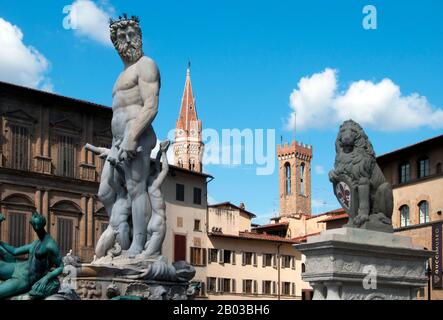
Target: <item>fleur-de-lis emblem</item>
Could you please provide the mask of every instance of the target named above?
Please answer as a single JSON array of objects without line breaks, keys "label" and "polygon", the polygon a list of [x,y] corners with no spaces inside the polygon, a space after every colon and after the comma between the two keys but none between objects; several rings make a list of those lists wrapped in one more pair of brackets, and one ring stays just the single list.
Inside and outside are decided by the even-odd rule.
[{"label": "fleur-de-lis emblem", "polygon": [[349,188],[345,183],[341,182],[337,184],[336,190],[336,194],[338,199],[343,206],[345,206],[345,208],[349,209],[350,205],[351,197],[350,189]]}]

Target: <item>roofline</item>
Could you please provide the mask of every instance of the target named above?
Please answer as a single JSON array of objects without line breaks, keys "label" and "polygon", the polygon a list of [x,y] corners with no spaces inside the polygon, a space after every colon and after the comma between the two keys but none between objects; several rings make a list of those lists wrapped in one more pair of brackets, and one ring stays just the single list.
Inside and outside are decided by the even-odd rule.
[{"label": "roofline", "polygon": [[51,97],[59,99],[66,100],[72,103],[78,103],[85,104],[98,109],[101,110],[105,110],[108,112],[113,110],[110,107],[96,103],[88,101],[70,97],[54,93],[33,88],[20,85],[2,81],[0,81],[0,86],[7,86],[13,88],[13,89],[24,90],[30,93],[40,95],[46,97]]},{"label": "roofline", "polygon": [[256,218],[257,216],[255,214],[248,211],[239,207],[236,205],[228,201],[225,202],[217,203],[216,204],[208,205],[208,207],[218,207],[224,205],[230,205],[243,212],[249,215],[253,218]]},{"label": "roofline", "polygon": [[378,162],[379,161],[385,161],[391,157],[401,153],[412,149],[418,147],[423,144],[430,143],[436,140],[440,140],[440,138],[443,142],[443,134],[441,135],[435,136],[431,138],[424,140],[418,142],[389,152],[383,154],[377,157]]},{"label": "roofline", "polygon": [[280,238],[282,239],[270,239],[258,238],[248,237],[240,235],[236,235],[219,233],[208,233],[208,236],[217,237],[230,238],[234,239],[251,240],[266,241],[271,242],[290,243],[294,244],[296,243],[294,240],[290,239]]}]

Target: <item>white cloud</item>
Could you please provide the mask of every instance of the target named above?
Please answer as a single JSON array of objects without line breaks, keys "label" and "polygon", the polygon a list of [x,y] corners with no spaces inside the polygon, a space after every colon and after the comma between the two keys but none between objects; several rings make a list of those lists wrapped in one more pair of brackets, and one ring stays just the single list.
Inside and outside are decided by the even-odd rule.
[{"label": "white cloud", "polygon": [[315,172],[317,175],[321,175],[325,174],[325,170],[323,166],[319,165],[316,165],[315,168]]},{"label": "white cloud", "polygon": [[377,130],[392,131],[411,129],[422,127],[443,128],[443,109],[432,106],[425,97],[415,93],[406,96],[401,93],[400,87],[391,80],[386,78],[377,83],[370,81],[362,80],[351,83],[346,91],[340,92],[338,88],[338,71],[328,68],[322,72],[305,77],[298,82],[298,88],[293,90],[290,96],[290,106],[292,111],[287,120],[286,130],[301,130],[311,128],[320,129],[338,125],[345,120],[352,119],[358,122],[363,126]]},{"label": "white cloud", "polygon": [[31,46],[24,44],[23,39],[24,36],[20,28],[1,18],[0,19],[0,80],[30,87],[37,88],[49,91],[53,90],[52,83],[46,74],[50,66],[49,62],[38,50]]},{"label": "white cloud", "polygon": [[109,34],[109,17],[115,13],[115,9],[110,5],[108,1],[101,1],[100,7],[94,1],[88,0],[76,0],[71,5],[68,16],[66,17],[66,21],[75,32],[76,35],[80,37],[85,37],[93,40],[108,46],[112,46]]}]

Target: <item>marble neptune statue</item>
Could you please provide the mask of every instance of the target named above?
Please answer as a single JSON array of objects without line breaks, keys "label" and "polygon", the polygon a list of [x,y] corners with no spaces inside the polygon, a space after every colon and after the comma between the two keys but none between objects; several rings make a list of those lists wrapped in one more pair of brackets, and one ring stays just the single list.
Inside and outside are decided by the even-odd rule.
[{"label": "marble neptune statue", "polygon": [[[116,80],[112,93],[113,99],[112,105],[113,115],[111,126],[113,138],[111,147],[106,157],[112,161],[106,161],[102,172],[98,195],[106,210],[111,220],[133,221],[130,226],[123,224],[119,234],[121,250],[126,250],[131,258],[143,252],[146,243],[147,235],[147,224],[151,215],[151,202],[147,190],[148,177],[150,172],[150,154],[156,144],[157,140],[152,124],[158,112],[160,85],[160,75],[159,70],[155,62],[143,54],[142,45],[142,36],[138,17],[124,17],[110,23],[110,37],[124,64],[124,69]],[[96,252],[97,256],[101,256],[104,252]],[[127,197],[121,196],[127,192]]]}]

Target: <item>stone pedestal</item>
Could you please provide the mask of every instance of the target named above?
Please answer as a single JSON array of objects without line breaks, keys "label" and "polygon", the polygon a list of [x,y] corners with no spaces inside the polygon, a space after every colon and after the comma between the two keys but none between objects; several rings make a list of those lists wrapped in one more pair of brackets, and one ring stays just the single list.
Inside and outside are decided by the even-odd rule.
[{"label": "stone pedestal", "polygon": [[166,258],[162,256],[150,259],[141,257],[130,258],[123,255],[118,257],[107,256],[88,264],[80,264],[77,257],[67,256],[63,259],[65,266],[62,287],[73,289],[82,300],[108,300],[114,298],[122,299],[153,300],[193,300],[197,288],[190,283],[196,272],[194,268],[183,260],[169,264]]},{"label": "stone pedestal", "polygon": [[122,297],[130,299],[139,298],[142,300],[189,300],[194,298],[193,294],[189,288],[189,283],[183,282],[152,281],[146,280],[134,280],[129,278],[119,277],[80,277],[75,279],[75,283],[76,291],[81,300],[108,300],[114,297]]},{"label": "stone pedestal", "polygon": [[306,269],[302,276],[303,280],[309,282],[314,290],[313,300],[411,300],[417,298],[418,290],[427,285],[427,278],[425,274],[426,262],[433,253],[413,245],[411,238],[388,233],[351,228],[343,228],[324,231],[319,235],[308,238],[308,243],[293,246],[306,256]]}]

